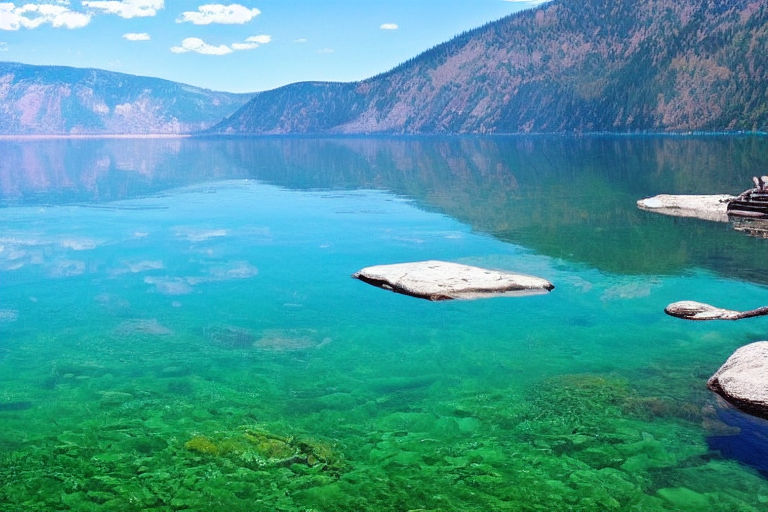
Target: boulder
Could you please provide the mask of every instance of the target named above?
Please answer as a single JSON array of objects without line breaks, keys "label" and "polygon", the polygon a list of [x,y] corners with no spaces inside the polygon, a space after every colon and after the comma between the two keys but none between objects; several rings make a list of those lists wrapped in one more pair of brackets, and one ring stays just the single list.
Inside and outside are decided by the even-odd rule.
[{"label": "boulder", "polygon": [[673,216],[698,218],[705,220],[721,222],[728,222],[727,207],[728,202],[734,198],[734,196],[724,194],[716,195],[674,195],[663,194],[652,197],[638,200],[637,205],[640,209]]},{"label": "boulder", "polygon": [[679,301],[668,305],[665,309],[665,313],[671,316],[691,320],[737,320],[759,316],[764,316],[768,315],[768,305],[751,310],[745,311],[739,311],[724,309],[704,303],[693,301]]},{"label": "boulder", "polygon": [[712,390],[740,409],[751,414],[768,419],[768,341],[758,341],[737,349],[708,381],[707,386]]},{"label": "boulder", "polygon": [[541,278],[525,275],[486,269],[478,267],[442,261],[432,260],[427,261],[365,267],[352,276],[369,284],[399,293],[434,301],[456,299],[472,299],[496,296],[514,296],[547,293],[555,287],[550,282]]}]

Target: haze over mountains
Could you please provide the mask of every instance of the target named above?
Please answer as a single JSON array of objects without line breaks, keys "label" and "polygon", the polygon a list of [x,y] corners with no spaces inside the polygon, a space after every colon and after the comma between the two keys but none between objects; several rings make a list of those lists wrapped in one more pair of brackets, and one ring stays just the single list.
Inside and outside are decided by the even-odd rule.
[{"label": "haze over mountains", "polygon": [[760,131],[768,130],[768,2],[761,0],[556,0],[537,8],[520,12],[466,33],[417,56],[389,72],[355,83],[303,82],[249,96],[215,92],[166,81],[94,70],[0,64],[0,133],[184,133],[210,129],[208,133],[249,134],[462,133]]},{"label": "haze over mountains", "polygon": [[217,92],[155,78],[143,77],[101,70],[53,66],[36,66],[0,62],[0,134],[177,134],[198,131],[208,128],[243,105],[252,95]]}]

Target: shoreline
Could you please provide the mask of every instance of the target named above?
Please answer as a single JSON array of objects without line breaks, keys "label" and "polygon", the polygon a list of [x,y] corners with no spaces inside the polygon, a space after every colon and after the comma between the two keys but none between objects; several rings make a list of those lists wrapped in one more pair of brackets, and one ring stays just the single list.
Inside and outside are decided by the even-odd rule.
[{"label": "shoreline", "polygon": [[25,140],[46,140],[69,139],[177,139],[194,137],[190,134],[17,134],[4,134],[0,136],[0,141]]},{"label": "shoreline", "polygon": [[599,138],[603,137],[654,138],[745,137],[768,137],[768,131],[743,132],[712,131],[714,132],[594,132],[575,133],[553,132],[509,133],[336,133],[206,133],[202,132],[170,134],[166,133],[104,134],[0,134],[0,141],[54,140],[101,139],[175,139],[198,138],[329,138],[335,139],[356,138],[464,138],[486,137],[497,138],[535,138],[544,137],[567,138]]}]

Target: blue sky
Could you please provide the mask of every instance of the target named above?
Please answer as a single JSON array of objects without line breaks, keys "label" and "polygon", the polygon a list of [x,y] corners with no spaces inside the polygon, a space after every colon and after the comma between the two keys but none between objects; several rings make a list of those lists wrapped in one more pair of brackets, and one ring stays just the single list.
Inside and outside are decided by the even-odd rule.
[{"label": "blue sky", "polygon": [[263,0],[215,3],[217,0],[0,0],[0,61],[92,67],[141,75],[154,76],[218,90],[241,92],[265,90],[298,81],[311,80],[351,81],[368,77],[384,71],[457,34],[519,10],[536,6],[543,0]]}]

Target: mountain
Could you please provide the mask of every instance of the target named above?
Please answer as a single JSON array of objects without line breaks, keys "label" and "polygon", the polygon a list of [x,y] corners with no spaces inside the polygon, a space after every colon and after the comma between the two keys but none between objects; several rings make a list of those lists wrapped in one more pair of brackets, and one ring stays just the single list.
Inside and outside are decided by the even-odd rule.
[{"label": "mountain", "polygon": [[53,66],[38,66],[0,62],[0,134],[177,134],[201,130],[209,127],[236,110],[250,99],[252,95],[217,92],[160,79],[136,76],[100,70]]},{"label": "mountain", "polygon": [[768,131],[768,2],[759,0],[556,0],[537,8],[517,13],[459,36],[420,55],[386,73],[355,83],[299,83],[257,94],[249,103],[212,129],[221,133],[474,133],[692,131]]}]

